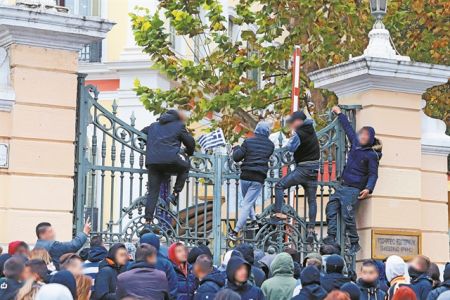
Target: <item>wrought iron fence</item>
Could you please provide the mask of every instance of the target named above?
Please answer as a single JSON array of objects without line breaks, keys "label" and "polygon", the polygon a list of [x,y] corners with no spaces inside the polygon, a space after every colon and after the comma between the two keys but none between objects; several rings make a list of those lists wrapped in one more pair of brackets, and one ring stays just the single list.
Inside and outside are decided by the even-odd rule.
[{"label": "wrought iron fence", "polygon": [[[85,86],[84,75],[80,75],[78,86],[77,129],[74,205],[74,223],[79,231],[88,215],[94,222],[93,234],[101,234],[108,243],[136,240],[144,224],[143,213],[146,194],[147,172],[144,165],[146,136],[135,127],[135,117],[131,114],[129,123],[117,117],[117,106],[114,102],[111,112],[98,102],[99,91],[92,85]],[[226,233],[229,227],[235,223],[239,214],[239,204],[241,199],[239,183],[239,164],[234,163],[227,154],[211,154],[196,153],[191,159],[191,171],[177,207],[170,206],[165,200],[170,184],[169,180],[161,190],[160,202],[152,228],[157,233],[168,243],[175,241],[183,241],[189,246],[200,244],[209,245],[215,254],[215,263],[221,259],[219,254],[235,245],[226,239]],[[344,166],[347,149],[345,136],[336,119],[332,120],[330,114],[330,123],[317,133],[321,148],[319,178],[319,186],[317,191],[318,211],[318,220],[316,224],[317,240],[311,244],[306,242],[306,229],[307,207],[303,191],[298,185],[286,191],[284,212],[289,216],[288,222],[277,226],[267,221],[274,201],[274,190],[276,182],[284,175],[293,169],[293,155],[283,147],[284,137],[280,134],[275,151],[270,161],[270,169],[260,198],[255,205],[255,210],[259,214],[260,228],[254,231],[246,230],[242,241],[254,243],[256,248],[266,250],[271,247],[278,252],[282,251],[287,247],[297,249],[303,258],[309,252],[318,250],[326,229],[325,208],[329,196],[338,182]],[[356,107],[346,107],[346,112],[354,123]],[[341,245],[345,247],[345,239],[341,237]],[[353,257],[346,257],[351,262]]]}]

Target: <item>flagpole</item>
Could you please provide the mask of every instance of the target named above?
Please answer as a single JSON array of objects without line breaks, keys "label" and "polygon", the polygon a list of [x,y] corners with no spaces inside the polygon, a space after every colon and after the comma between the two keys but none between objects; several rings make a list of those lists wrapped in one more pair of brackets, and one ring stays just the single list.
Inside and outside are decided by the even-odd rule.
[{"label": "flagpole", "polygon": [[292,84],[291,109],[291,113],[299,110],[299,106],[300,86],[300,68],[301,50],[299,45],[296,45],[294,48],[292,63]]}]

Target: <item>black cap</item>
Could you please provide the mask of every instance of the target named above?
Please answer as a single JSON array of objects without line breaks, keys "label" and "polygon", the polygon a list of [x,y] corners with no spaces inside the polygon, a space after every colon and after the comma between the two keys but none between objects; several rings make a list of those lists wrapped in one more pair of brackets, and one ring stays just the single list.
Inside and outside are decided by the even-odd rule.
[{"label": "black cap", "polygon": [[295,120],[299,120],[299,119],[304,121],[307,118],[304,112],[302,111],[297,111],[293,113],[292,113],[288,119],[287,122],[290,123],[294,122]]}]

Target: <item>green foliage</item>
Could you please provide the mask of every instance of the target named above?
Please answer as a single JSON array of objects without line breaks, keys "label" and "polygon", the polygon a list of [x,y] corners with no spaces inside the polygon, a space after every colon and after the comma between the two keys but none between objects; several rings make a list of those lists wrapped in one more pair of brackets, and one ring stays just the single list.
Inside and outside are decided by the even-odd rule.
[{"label": "green foliage", "polygon": [[[288,0],[240,0],[236,7],[236,14],[232,23],[242,26],[237,38],[228,33],[228,20],[224,16],[223,9],[217,0],[195,0],[191,1],[163,0],[154,14],[142,8],[131,15],[134,34],[138,45],[142,47],[154,63],[154,67],[176,82],[176,86],[168,91],[147,88],[136,81],[136,90],[146,108],[158,114],[167,106],[176,106],[192,111],[192,121],[200,120],[209,113],[217,113],[222,117],[213,122],[212,126],[221,126],[228,137],[235,136],[236,127],[243,128],[242,134],[253,126],[259,112],[271,104],[279,115],[287,114],[290,107],[291,73],[289,63],[294,45],[302,45],[302,72],[301,77],[303,106],[307,104],[305,91],[310,88],[314,105],[307,107],[316,111],[316,119],[328,107],[336,102],[336,96],[326,91],[315,91],[306,74],[311,71],[345,61],[349,56],[361,53],[367,44],[367,35],[373,23],[367,1],[355,0],[344,1]],[[411,56],[413,60],[432,63],[449,64],[448,37],[450,6],[446,0],[391,0],[385,22],[386,26],[391,32],[395,44],[401,54]],[[428,102],[427,111],[434,117],[449,118],[448,85],[426,92]],[[186,41],[193,53],[203,52],[199,57],[181,58],[173,51],[168,31],[168,24]],[[200,41],[200,51],[192,50],[194,38]],[[260,86],[258,77],[248,75],[259,72],[266,83]],[[324,120],[317,119],[319,125]]]}]

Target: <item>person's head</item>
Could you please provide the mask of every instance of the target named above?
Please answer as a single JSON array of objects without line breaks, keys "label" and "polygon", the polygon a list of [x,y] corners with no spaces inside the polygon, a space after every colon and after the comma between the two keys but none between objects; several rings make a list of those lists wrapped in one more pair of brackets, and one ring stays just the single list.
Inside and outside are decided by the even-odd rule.
[{"label": "person's head", "polygon": [[287,253],[286,252],[282,252],[278,254],[277,254],[274,259],[270,267],[270,271],[273,277],[274,276],[286,276],[293,277],[294,271],[294,266],[292,257]]},{"label": "person's head", "polygon": [[187,259],[188,263],[192,265],[195,264],[196,261],[198,257],[204,254],[205,254],[203,250],[199,247],[194,247],[192,248],[191,248],[188,254]]},{"label": "person's head", "polygon": [[320,272],[318,268],[314,266],[308,266],[304,268],[304,269],[301,273],[300,279],[303,286],[306,286],[314,284],[320,284]]},{"label": "person's head", "polygon": [[52,262],[51,257],[49,253],[46,249],[42,248],[34,248],[30,253],[30,258],[31,260],[36,259],[43,260],[46,264],[47,265],[51,263]]},{"label": "person's head", "polygon": [[182,110],[178,110],[178,114],[180,121],[185,122],[188,120],[188,113],[187,115],[186,111]]},{"label": "person's head", "polygon": [[373,283],[378,280],[379,274],[378,269],[374,261],[372,260],[367,260],[362,263],[361,268],[361,272],[360,277],[364,282],[369,283]]},{"label": "person's head", "polygon": [[333,290],[335,291],[330,292],[324,300],[351,300],[351,299],[348,293],[337,290]]},{"label": "person's head", "polygon": [[36,235],[38,239],[42,240],[46,240],[50,241],[55,240],[56,235],[54,230],[50,223],[46,222],[40,222],[36,227]]},{"label": "person's head", "polygon": [[183,264],[187,262],[187,250],[183,242],[176,242],[171,245],[168,250],[168,256],[171,261],[176,265]]},{"label": "person's head", "polygon": [[117,267],[120,267],[126,265],[128,261],[128,255],[127,250],[124,244],[120,243],[115,243],[117,244],[112,245],[108,252],[106,259],[109,264],[114,265]]},{"label": "person's head", "polygon": [[83,274],[83,265],[82,267],[83,262],[82,260],[77,254],[73,253],[66,253],[60,257],[60,269],[62,270],[66,270],[72,273],[74,276],[77,275]]},{"label": "person's head", "polygon": [[42,283],[35,282],[33,279],[28,279],[17,292],[15,300],[32,300],[36,299],[37,294],[39,290],[42,286]]},{"label": "person's head", "polygon": [[136,260],[135,259],[136,253],[136,246],[132,243],[128,242],[124,243],[124,244],[127,250],[129,260],[132,261]]},{"label": "person's head", "polygon": [[[306,267],[309,260],[315,260],[320,261],[321,265],[322,263],[322,257],[319,253],[315,252],[310,252],[303,260],[303,267]],[[311,263],[310,265],[312,265]],[[320,267],[319,268],[320,270]]]},{"label": "person's head", "polygon": [[102,247],[104,246],[102,237],[99,235],[97,235],[90,238],[90,248],[98,247]]},{"label": "person's head", "polygon": [[416,255],[412,260],[409,267],[410,273],[418,273],[422,274],[427,272],[430,267],[431,263],[429,258],[423,255]]},{"label": "person's head", "polygon": [[343,258],[339,255],[333,254],[328,257],[326,261],[326,272],[329,273],[337,273],[342,274],[345,264],[345,262]]},{"label": "person's head", "polygon": [[251,265],[240,256],[235,255],[231,257],[227,265],[226,272],[228,280],[233,283],[237,285],[241,285],[245,283],[248,279],[250,274],[251,266]]},{"label": "person's head", "polygon": [[439,285],[441,283],[440,276],[441,275],[439,267],[435,263],[431,263],[427,273],[429,277],[433,280],[433,287],[435,287]]},{"label": "person's head", "polygon": [[284,251],[285,252],[289,254],[292,258],[294,262],[300,262],[300,252],[293,248],[285,248]]},{"label": "person's head", "polygon": [[152,265],[155,265],[157,261],[157,253],[156,248],[148,244],[142,244],[137,247],[136,254],[136,262],[145,262]]},{"label": "person's head", "polygon": [[25,257],[29,257],[29,248],[28,244],[23,241],[14,241],[10,243],[9,242],[8,250],[8,254],[12,256],[13,255],[21,255]]},{"label": "person's head", "polygon": [[254,263],[254,246],[249,243],[242,243],[235,247],[235,250],[240,253],[245,260],[250,264],[253,265]]},{"label": "person's head", "polygon": [[76,286],[77,300],[89,300],[91,295],[92,281],[93,280],[89,277],[84,275],[79,275],[75,276]]},{"label": "person's head", "polygon": [[24,278],[25,274],[24,271],[25,267],[25,263],[23,258],[18,256],[14,256],[10,258],[9,258],[4,264],[3,272],[5,276],[5,277],[16,280],[20,281],[26,279]]},{"label": "person's head", "polygon": [[39,282],[43,282],[46,280],[48,272],[47,265],[43,260],[39,259],[32,259],[25,262],[24,277],[28,280],[32,279],[33,280]]},{"label": "person's head", "polygon": [[74,299],[76,299],[76,281],[74,275],[70,272],[66,270],[62,270],[57,272],[50,278],[50,283],[55,283],[60,284],[68,288]]},{"label": "person's head", "polygon": [[387,257],[386,264],[386,272],[385,270],[386,275],[386,279],[390,282],[395,278],[402,276],[405,276],[407,266],[406,265],[404,261],[401,257],[394,255]]},{"label": "person's head", "polygon": [[193,271],[195,275],[198,279],[202,279],[213,271],[213,263],[212,258],[205,254],[201,254],[203,255],[198,256],[194,264]]},{"label": "person's head", "polygon": [[406,286],[401,286],[396,290],[392,299],[393,300],[417,300],[416,293],[410,288]]},{"label": "person's head", "polygon": [[356,284],[352,282],[348,282],[341,286],[340,290],[347,293],[350,297],[351,300],[359,300],[361,296],[361,293],[359,288]]},{"label": "person's head", "polygon": [[142,244],[147,244],[151,245],[156,248],[156,249],[159,253],[161,245],[160,244],[160,239],[156,234],[152,233],[146,233],[141,236],[140,239],[139,243]]},{"label": "person's head", "polygon": [[444,282],[445,281],[450,281],[450,263],[447,263],[444,268],[443,275]]},{"label": "person's head", "polygon": [[314,266],[318,269],[321,270],[322,268],[322,261],[315,258],[311,258],[307,260],[306,265],[307,266]]},{"label": "person's head", "polygon": [[215,295],[214,299],[217,300],[241,300],[241,296],[237,293],[230,289],[222,289]]},{"label": "person's head", "polygon": [[301,272],[302,270],[300,264],[296,261],[294,261],[294,273],[293,275],[296,280],[300,279]]},{"label": "person's head", "polygon": [[65,286],[60,284],[53,283],[51,284],[47,284],[42,286],[39,290],[36,296],[36,300],[72,300],[74,299],[69,289]]},{"label": "person's head", "polygon": [[256,126],[254,132],[254,134],[258,134],[267,137],[269,137],[271,131],[271,127],[269,123],[264,121],[260,121]]},{"label": "person's head", "polygon": [[288,124],[290,128],[294,130],[303,125],[307,117],[303,111],[297,111],[293,113],[292,113],[290,117],[288,118],[287,123]]},{"label": "person's head", "polygon": [[375,132],[374,128],[369,126],[365,126],[360,129],[358,133],[358,138],[360,145],[365,146],[371,146],[374,144],[375,138]]},{"label": "person's head", "polygon": [[336,245],[328,244],[324,244],[320,247],[319,251],[320,255],[324,256],[325,255],[331,255],[335,254],[339,255],[341,251],[340,250]]},{"label": "person's head", "polygon": [[83,249],[79,251],[79,255],[80,259],[84,262],[88,259],[90,250],[90,248],[83,248]]}]

